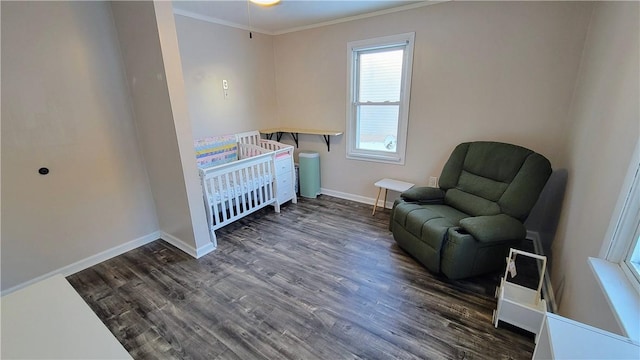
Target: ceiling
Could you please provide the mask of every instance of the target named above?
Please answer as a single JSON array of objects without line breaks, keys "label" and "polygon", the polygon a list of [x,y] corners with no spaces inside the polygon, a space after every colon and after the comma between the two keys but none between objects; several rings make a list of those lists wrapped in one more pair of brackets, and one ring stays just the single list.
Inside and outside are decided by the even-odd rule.
[{"label": "ceiling", "polygon": [[439,1],[369,0],[283,0],[278,4],[268,7],[259,6],[244,0],[185,1],[173,0],[174,13],[222,24],[274,35],[348,20],[354,18],[365,17],[424,6]]}]

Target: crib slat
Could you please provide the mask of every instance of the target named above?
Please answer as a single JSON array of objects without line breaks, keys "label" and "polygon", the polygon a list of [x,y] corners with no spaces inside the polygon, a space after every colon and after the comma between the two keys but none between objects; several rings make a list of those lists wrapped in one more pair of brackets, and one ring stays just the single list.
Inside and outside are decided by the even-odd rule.
[{"label": "crib slat", "polygon": [[214,224],[220,223],[219,212],[220,211],[219,206],[219,201],[217,190],[216,190],[218,186],[218,181],[217,177],[213,176],[209,179],[210,188],[209,191],[210,191],[209,196],[213,198],[212,211],[214,215]]},{"label": "crib slat", "polygon": [[273,184],[274,178],[272,175],[273,168],[272,163],[265,163],[266,171],[266,177],[265,175],[266,183],[266,188],[268,189],[269,199],[270,200],[274,198],[274,186]]},{"label": "crib slat", "polygon": [[[249,186],[248,190],[247,188],[247,193],[244,198],[248,210],[252,209],[252,191],[253,187]],[[247,179],[253,179],[250,167],[248,168],[244,168],[243,170]]]},{"label": "crib slat", "polygon": [[229,202],[230,213],[229,220],[237,218],[238,213],[239,209],[236,198],[237,194],[239,190],[239,184],[235,182],[235,170],[227,174],[229,181],[229,185],[231,189],[229,193],[229,198],[228,202]]},{"label": "crib slat", "polygon": [[[265,199],[265,201],[269,201],[270,199],[269,183],[265,182],[262,187],[262,193]],[[266,163],[262,163],[261,166],[261,183],[265,179],[267,175],[268,169],[269,168]]]},{"label": "crib slat", "polygon": [[227,220],[230,220],[234,218],[236,213],[237,213],[237,209],[235,205],[235,201],[236,185],[233,181],[233,172],[229,172],[226,174],[227,184],[227,188],[228,190],[227,195],[228,211],[229,209]]},{"label": "crib slat", "polygon": [[228,187],[226,179],[226,173],[221,173],[218,177],[219,179],[216,190],[219,195],[220,200],[219,207],[219,211],[220,223],[224,223],[227,218],[228,208],[229,203],[227,202]]},{"label": "crib slat", "polygon": [[[258,163],[258,177],[259,177],[263,176],[264,172],[264,163],[260,163],[259,165]],[[260,189],[259,193],[260,199],[260,203],[262,203],[266,201],[266,200],[263,188],[261,186]]]},{"label": "crib slat", "polygon": [[243,194],[247,191],[245,190],[246,184],[245,186],[246,179],[243,178],[242,173],[243,169],[239,169],[234,172],[234,180],[239,187],[240,191],[235,194],[235,201],[236,201],[239,214],[245,214],[246,210],[243,204]]},{"label": "crib slat", "polygon": [[[258,206],[261,201],[260,195],[259,193],[259,189],[253,185],[252,184],[253,202],[253,206]],[[252,178],[255,178],[259,176],[259,172],[257,170],[257,165],[253,165],[250,169],[252,172]]]},{"label": "crib slat", "polygon": [[224,190],[226,187],[224,179],[224,173],[217,176],[218,181],[217,184],[216,191],[219,195],[220,200],[219,205],[220,209],[218,210],[219,212],[219,223],[223,223],[225,219],[226,221],[227,205],[226,200],[224,194]]},{"label": "crib slat", "polygon": [[238,169],[231,173],[232,181],[234,185],[233,201],[235,210],[234,211],[234,217],[238,217],[243,214],[244,210],[241,206],[241,197],[244,192],[244,184],[243,179],[239,175],[242,169]]}]

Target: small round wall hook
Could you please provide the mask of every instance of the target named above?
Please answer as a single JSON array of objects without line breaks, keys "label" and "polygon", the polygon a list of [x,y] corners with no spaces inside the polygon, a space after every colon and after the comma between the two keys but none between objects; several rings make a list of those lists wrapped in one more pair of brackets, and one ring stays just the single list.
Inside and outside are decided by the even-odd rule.
[{"label": "small round wall hook", "polygon": [[49,169],[45,167],[41,167],[38,171],[39,174],[43,175],[47,175],[49,173]]}]

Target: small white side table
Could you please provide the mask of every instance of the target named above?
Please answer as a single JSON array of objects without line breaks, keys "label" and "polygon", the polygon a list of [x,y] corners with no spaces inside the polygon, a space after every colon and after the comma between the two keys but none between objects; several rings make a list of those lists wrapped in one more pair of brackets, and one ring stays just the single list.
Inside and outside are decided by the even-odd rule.
[{"label": "small white side table", "polygon": [[376,200],[374,204],[372,215],[374,215],[378,204],[382,189],[385,190],[383,206],[383,209],[386,208],[387,191],[390,190],[399,192],[403,192],[413,187],[416,184],[401,181],[387,178],[385,178],[376,182],[374,185],[379,188]]}]

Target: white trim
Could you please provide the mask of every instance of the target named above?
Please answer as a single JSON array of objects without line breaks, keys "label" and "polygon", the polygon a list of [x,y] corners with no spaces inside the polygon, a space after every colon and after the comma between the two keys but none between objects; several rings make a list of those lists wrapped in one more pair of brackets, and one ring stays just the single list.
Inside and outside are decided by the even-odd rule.
[{"label": "white trim", "polygon": [[197,249],[178,238],[166,232],[162,231],[160,237],[162,239],[168,243],[174,246],[187,254],[197,259],[211,252],[217,248],[211,241],[205,245],[198,248]]},{"label": "white trim", "polygon": [[408,10],[450,1],[451,0],[436,0],[434,1],[425,1],[413,4],[406,5],[364,14],[357,15],[324,22],[282,30],[273,32],[272,35],[278,35],[305,30],[337,24],[352,21],[369,18],[382,15]]},{"label": "white trim", "polygon": [[352,21],[403,11],[436,4],[449,1],[450,0],[436,0],[432,1],[426,1],[368,13],[359,15],[332,20],[309,25],[301,26],[282,30],[270,31],[263,29],[251,28],[245,25],[187,11],[174,8],[173,11],[174,14],[183,16],[212,23],[236,28],[249,31],[256,32],[268,35],[279,35],[306,30],[321,27]]},{"label": "white trim", "polygon": [[624,274],[622,269],[618,264],[597,258],[589,257],[589,264],[596,278],[598,283],[604,294],[617,322],[625,336],[635,341],[640,342],[640,315],[640,296],[633,286],[628,277]]},{"label": "white trim", "polygon": [[11,293],[38,282],[48,278],[59,274],[66,277],[102,262],[152,242],[161,238],[161,231],[157,231],[106,250],[58,269],[52,271],[12,287],[1,292],[0,295],[3,296]]},{"label": "white trim", "polygon": [[627,278],[632,286],[633,286],[636,292],[640,295],[640,282],[638,279],[638,275],[635,268],[633,270],[632,267],[633,265],[628,263],[627,261],[622,261],[620,265],[621,270]]},{"label": "white trim", "polygon": [[231,27],[243,30],[250,31],[254,33],[260,33],[268,35],[274,35],[274,33],[266,30],[252,27],[251,28],[245,25],[240,24],[204,15],[183,10],[174,8],[173,11],[174,15],[178,15],[215,24]]},{"label": "white trim", "polygon": [[638,139],[625,177],[611,219],[605,238],[598,257],[614,262],[619,262],[623,261],[627,250],[627,243],[625,242],[616,241],[618,238],[620,230],[624,228],[624,223],[627,218],[622,216],[625,211],[629,208],[638,206],[638,204],[629,203],[633,195],[634,184],[637,180],[636,177],[640,168],[640,139]]},{"label": "white trim", "polygon": [[[324,188],[321,188],[321,194],[332,196],[334,197],[357,202],[373,206],[375,202],[375,198],[373,198],[352,194]],[[393,201],[387,201],[385,205],[386,208],[389,209],[393,206]],[[382,204],[385,200],[380,200],[377,206],[382,208]]]}]

